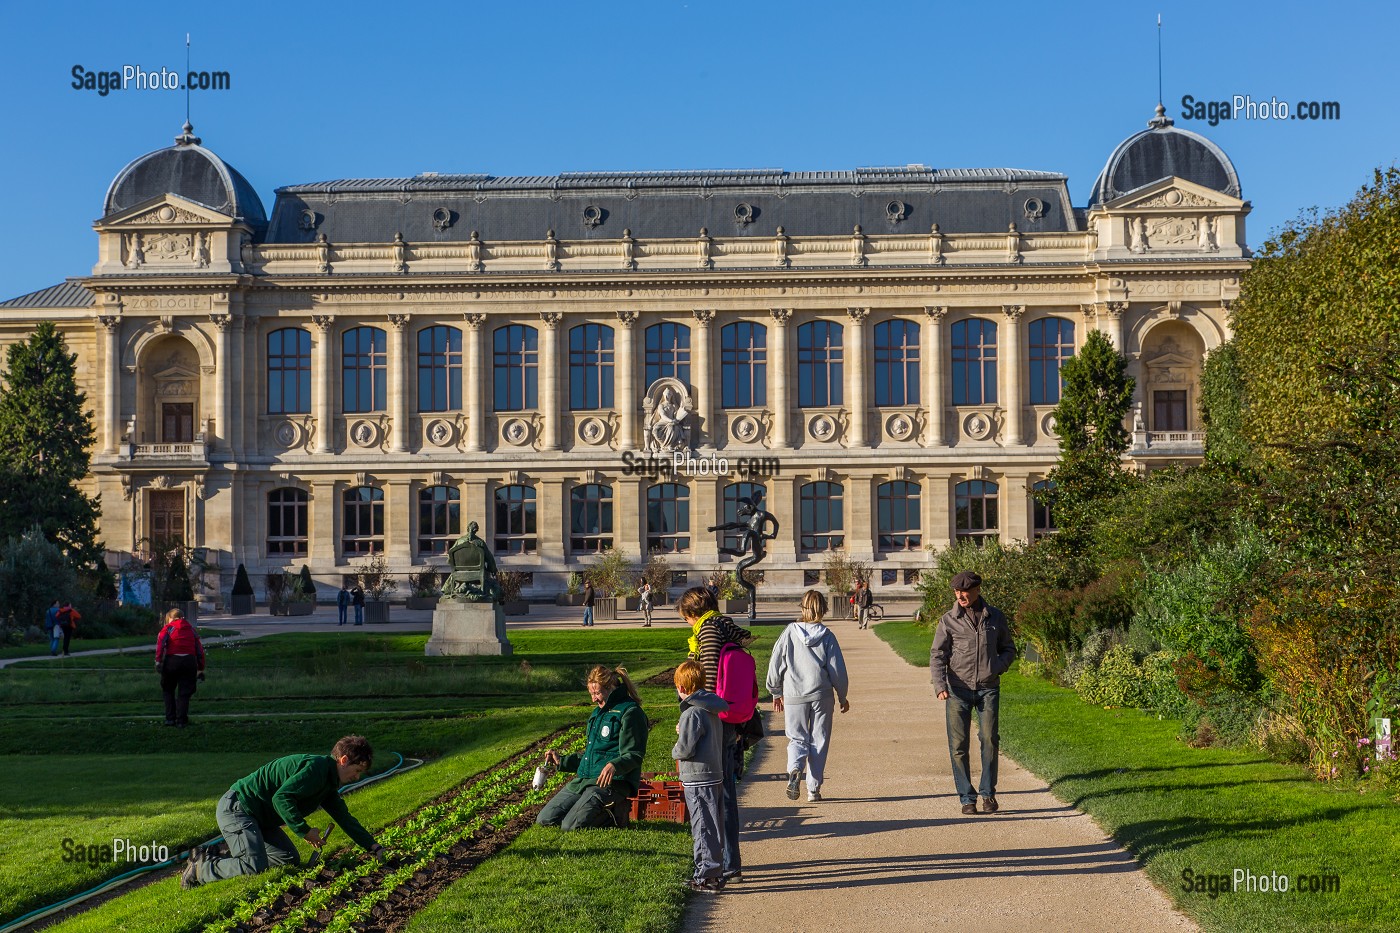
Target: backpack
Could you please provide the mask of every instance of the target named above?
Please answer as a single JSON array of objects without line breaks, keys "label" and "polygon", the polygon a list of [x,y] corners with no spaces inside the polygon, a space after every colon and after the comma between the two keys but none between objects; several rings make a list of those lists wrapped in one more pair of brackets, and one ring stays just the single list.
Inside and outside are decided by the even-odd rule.
[{"label": "backpack", "polygon": [[755,659],[747,650],[730,641],[722,646],[717,666],[715,693],[728,703],[729,709],[719,714],[720,720],[732,724],[747,723],[754,715],[757,706],[758,688]]}]

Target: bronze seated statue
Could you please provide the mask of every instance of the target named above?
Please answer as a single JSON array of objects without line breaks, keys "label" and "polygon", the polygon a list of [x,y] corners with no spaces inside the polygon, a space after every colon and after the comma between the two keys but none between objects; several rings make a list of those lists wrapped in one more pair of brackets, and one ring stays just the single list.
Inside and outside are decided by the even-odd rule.
[{"label": "bronze seated statue", "polygon": [[478,535],[479,525],[474,521],[469,523],[467,533],[455,541],[448,551],[448,558],[453,570],[442,586],[442,597],[467,602],[495,602],[500,600],[500,591],[496,580],[497,566],[493,556],[482,539]]}]

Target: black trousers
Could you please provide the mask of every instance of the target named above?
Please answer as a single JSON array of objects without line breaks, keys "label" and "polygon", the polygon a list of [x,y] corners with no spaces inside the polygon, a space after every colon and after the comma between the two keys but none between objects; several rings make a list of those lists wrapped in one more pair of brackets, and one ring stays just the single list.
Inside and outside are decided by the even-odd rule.
[{"label": "black trousers", "polygon": [[161,675],[161,687],[164,695],[165,713],[166,721],[183,725],[188,723],[188,711],[190,698],[196,691],[196,679],[198,672],[198,663],[195,655],[173,655],[166,657]]}]

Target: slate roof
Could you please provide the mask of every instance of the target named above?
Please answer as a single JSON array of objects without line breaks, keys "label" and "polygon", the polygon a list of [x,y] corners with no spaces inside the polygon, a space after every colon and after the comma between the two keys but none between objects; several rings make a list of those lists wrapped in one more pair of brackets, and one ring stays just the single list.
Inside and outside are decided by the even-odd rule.
[{"label": "slate roof", "polygon": [[1080,230],[1063,174],[1019,169],[932,169],[922,165],[823,172],[790,172],[779,169],[565,173],[554,176],[506,176],[429,173],[412,177],[333,180],[279,188],[265,240],[274,243],[310,243],[323,233],[334,243],[389,242],[398,234],[415,243],[466,241],[475,230],[483,240],[540,240],[551,230],[559,239],[620,239],[626,229],[636,238],[695,238],[703,226],[711,236],[773,236],[780,225],[788,236],[849,235],[858,223],[865,233],[927,233],[936,222],[943,233],[1005,233],[1013,221],[1024,234]]},{"label": "slate roof", "polygon": [[201,146],[199,138],[192,135],[193,127],[187,123],[175,146],[153,151],[131,161],[113,180],[104,199],[103,216],[126,209],[154,197],[172,193],[243,220],[256,231],[262,231],[267,223],[264,207],[256,191],[246,178],[211,151]]},{"label": "slate roof", "polygon": [[70,281],[66,281],[61,283],[4,301],[0,301],[0,309],[32,309],[85,308],[92,307],[96,300],[92,292]]}]

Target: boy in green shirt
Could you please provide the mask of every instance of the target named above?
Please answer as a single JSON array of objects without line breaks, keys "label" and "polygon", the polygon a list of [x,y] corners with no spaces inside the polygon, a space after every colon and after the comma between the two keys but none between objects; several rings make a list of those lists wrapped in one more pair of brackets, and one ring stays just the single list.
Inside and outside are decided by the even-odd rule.
[{"label": "boy in green shirt", "polygon": [[306,818],[320,808],[359,845],[377,857],[384,850],[350,813],[338,794],[341,786],[361,779],[372,763],[372,748],[365,738],[353,735],[338,740],[330,755],[294,755],[276,759],[234,784],[220,800],[215,816],[231,853],[228,858],[213,858],[205,848],[194,848],[180,879],[184,888],[247,874],[256,874],[274,866],[300,863],[299,853],[283,831],[283,824],[319,850],[324,840],[319,830],[306,824]]}]

